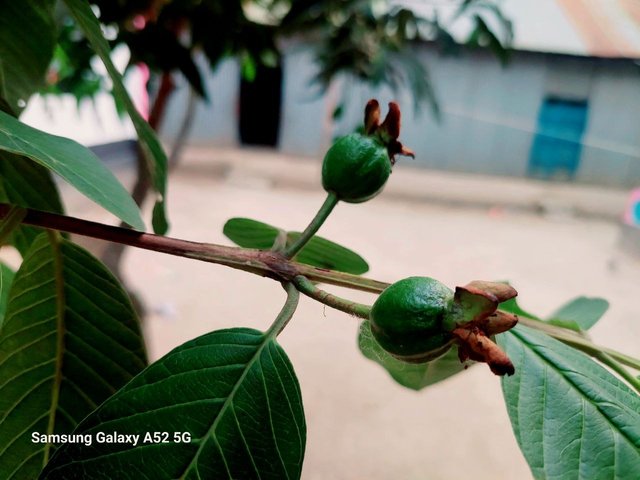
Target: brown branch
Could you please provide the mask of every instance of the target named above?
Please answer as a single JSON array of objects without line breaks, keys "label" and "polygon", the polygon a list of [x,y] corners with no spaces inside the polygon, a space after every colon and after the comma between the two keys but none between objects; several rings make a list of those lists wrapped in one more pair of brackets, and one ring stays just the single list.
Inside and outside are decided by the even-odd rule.
[{"label": "brown branch", "polygon": [[[283,281],[289,281],[298,275],[302,275],[313,281],[342,286],[374,293],[378,293],[390,284],[358,276],[314,267],[287,260],[282,254],[276,252],[247,249],[184,240],[151,234],[46,212],[26,208],[26,214],[21,223],[33,226],[70,233],[158,252],[227,266]],[[12,209],[11,205],[0,203],[0,219],[6,217]]]},{"label": "brown branch", "polygon": [[[380,293],[390,284],[350,274],[313,267],[288,260],[280,253],[269,251],[255,250],[189,241],[139,232],[132,230],[26,208],[22,223],[33,226],[70,233],[177,256],[218,264],[283,281],[292,281],[297,276],[302,275],[311,281],[324,283],[372,293]],[[603,353],[610,356],[620,363],[640,370],[640,360],[608,348],[593,344],[587,339],[569,330],[527,317],[519,316],[520,323],[549,335],[596,358]],[[6,218],[15,206],[0,202],[0,220]],[[498,367],[503,371],[508,369],[508,364],[504,362]],[[479,338],[473,338],[475,348]],[[467,351],[467,355],[478,354],[472,351]],[[468,335],[468,331],[459,332]]]}]

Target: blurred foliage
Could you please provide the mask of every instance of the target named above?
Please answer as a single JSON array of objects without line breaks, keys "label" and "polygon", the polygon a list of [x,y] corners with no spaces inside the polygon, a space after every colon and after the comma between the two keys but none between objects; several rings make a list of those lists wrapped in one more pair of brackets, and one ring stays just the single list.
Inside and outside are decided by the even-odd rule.
[{"label": "blurred foliage", "polygon": [[[506,61],[512,34],[511,24],[502,14],[494,0],[451,0],[450,5],[457,8],[444,27],[435,9],[428,18],[397,2],[382,0],[246,0],[235,2],[219,0],[92,0],[112,47],[124,42],[131,52],[130,64],[142,62],[148,65],[153,73],[179,71],[200,96],[206,98],[202,74],[194,60],[196,52],[202,51],[213,69],[225,57],[235,56],[240,61],[242,75],[250,81],[254,78],[258,64],[277,66],[281,58],[280,40],[290,37],[309,39],[315,47],[318,70],[314,80],[324,89],[339,75],[346,75],[366,82],[373,86],[387,86],[396,91],[403,86],[409,88],[417,104],[427,100],[437,114],[437,104],[426,66],[411,46],[414,42],[432,41],[442,53],[455,53],[460,46],[449,31],[452,22],[465,17],[473,22],[467,44],[490,49],[499,59]],[[61,14],[58,46],[45,91],[49,93],[72,93],[79,100],[106,88],[106,79],[92,68],[93,53],[81,33],[77,30],[68,16]]]}]

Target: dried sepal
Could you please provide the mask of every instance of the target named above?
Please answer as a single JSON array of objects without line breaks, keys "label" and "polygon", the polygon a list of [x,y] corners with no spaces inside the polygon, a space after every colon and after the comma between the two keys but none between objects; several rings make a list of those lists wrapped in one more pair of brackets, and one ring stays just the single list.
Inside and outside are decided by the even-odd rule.
[{"label": "dried sepal", "polygon": [[475,280],[464,286],[468,291],[479,294],[484,295],[493,299],[499,303],[506,301],[517,296],[517,292],[511,285],[504,283],[481,281]]},{"label": "dried sepal", "polygon": [[375,134],[380,126],[380,107],[378,101],[375,99],[370,99],[367,103],[365,107],[365,114],[364,118],[365,132],[367,135],[371,135]]},{"label": "dried sepal", "polygon": [[388,102],[389,110],[383,122],[380,127],[381,134],[386,135],[389,139],[393,139],[397,140],[400,134],[401,122],[401,114],[399,106],[396,102]]},{"label": "dried sepal", "polygon": [[382,124],[380,124],[380,107],[378,101],[374,99],[370,99],[365,107],[364,124],[365,133],[370,136],[374,135],[378,136],[387,149],[388,154],[392,165],[395,165],[395,155],[408,156],[414,158],[415,156],[412,150],[404,146],[398,140],[400,134],[401,124],[401,114],[399,106],[396,102],[389,102],[389,110]]},{"label": "dried sepal", "polygon": [[518,317],[516,315],[498,310],[492,315],[486,318],[482,329],[487,336],[491,336],[508,331],[517,325],[518,321]]},{"label": "dried sepal", "polygon": [[518,316],[497,310],[499,303],[517,296],[517,291],[509,285],[502,283],[479,281],[473,281],[463,287],[457,287],[454,295],[453,318],[456,327],[451,331],[457,341],[459,358],[463,362],[469,359],[481,362],[487,363],[493,373],[497,375],[512,375],[515,370],[513,365],[505,352],[491,340],[491,336],[508,331],[518,323]]},{"label": "dried sepal", "polygon": [[469,329],[465,328],[457,328],[452,333],[458,340],[458,355],[461,363],[469,359],[481,362],[487,363],[493,374],[501,376],[515,374],[515,368],[507,355],[501,348],[482,332],[476,328]]}]

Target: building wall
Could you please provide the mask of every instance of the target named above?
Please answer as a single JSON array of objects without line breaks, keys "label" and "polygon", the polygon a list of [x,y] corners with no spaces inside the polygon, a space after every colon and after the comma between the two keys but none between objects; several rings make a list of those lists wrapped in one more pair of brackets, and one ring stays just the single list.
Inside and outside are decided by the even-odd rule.
[{"label": "building wall", "polygon": [[582,164],[578,174],[578,180],[593,183],[619,184],[631,186],[640,184],[640,71],[636,65],[618,65],[612,68],[605,63],[599,63],[595,68],[589,97],[593,113],[590,117],[587,131],[584,142],[586,146],[582,158]]},{"label": "building wall", "polygon": [[[538,117],[543,100],[549,96],[588,101],[588,116],[579,165],[573,180],[578,182],[630,186],[640,184],[640,70],[631,62],[516,52],[507,67],[502,67],[492,55],[483,51],[466,51],[457,56],[441,57],[426,45],[417,48],[429,70],[442,113],[437,121],[427,105],[416,111],[408,91],[393,93],[386,89],[373,89],[359,82],[341,78],[324,93],[313,83],[314,67],[312,49],[302,43],[288,46],[284,60],[283,101],[280,135],[278,148],[285,153],[304,156],[322,157],[334,137],[350,132],[362,122],[362,109],[368,98],[377,97],[383,105],[390,100],[398,100],[403,110],[402,141],[416,152],[415,164],[430,168],[462,172],[517,176],[527,175],[531,149],[538,127]],[[199,106],[192,139],[198,143],[237,144],[238,67],[232,60],[221,66],[207,82],[212,95],[212,104]],[[170,135],[176,130],[181,115],[176,111],[181,99],[177,99],[164,131]],[[332,113],[338,104],[344,104],[344,114],[336,121],[332,121]]]},{"label": "building wall", "polygon": [[[196,105],[189,139],[195,143],[228,146],[236,145],[238,141],[237,129],[238,125],[238,99],[240,72],[238,64],[233,60],[224,61],[213,71],[209,66],[205,58],[202,56],[196,59],[200,69],[204,74],[204,85],[209,97],[206,101],[199,100]],[[173,141],[184,119],[189,97],[189,89],[186,80],[182,79],[167,106],[167,110],[160,128],[164,139]]]}]

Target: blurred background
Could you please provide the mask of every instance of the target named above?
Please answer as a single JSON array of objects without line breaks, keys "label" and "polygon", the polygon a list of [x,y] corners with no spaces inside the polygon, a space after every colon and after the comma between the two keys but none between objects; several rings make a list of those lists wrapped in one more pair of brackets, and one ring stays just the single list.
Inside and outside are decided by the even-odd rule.
[{"label": "blurred background", "polygon": [[[170,155],[169,208],[172,237],[229,244],[221,230],[228,217],[252,217],[288,230],[302,230],[323,201],[320,174],[321,159],[334,138],[360,128],[366,100],[397,101],[404,112],[400,140],[416,152],[416,159],[400,159],[383,194],[362,205],[341,204],[319,233],[358,252],[370,262],[370,277],[389,282],[411,275],[433,276],[452,287],[475,279],[508,280],[519,290],[521,306],[543,317],[578,295],[603,297],[612,304],[605,318],[592,330],[594,341],[636,356],[640,355],[636,302],[640,272],[640,6],[636,0],[300,0],[192,1],[139,0],[131,2],[93,1],[135,104],[159,133]],[[308,440],[303,479],[456,479],[470,475],[480,479],[530,478],[529,470],[513,438],[497,379],[483,365],[417,393],[399,387],[380,366],[365,359],[356,348],[358,320],[304,299],[298,313],[281,338],[300,379],[308,423]],[[237,325],[266,329],[283,301],[283,292],[274,282],[216,266],[77,239],[97,254],[125,281],[143,311],[151,358],[156,359],[184,341],[211,330]],[[106,72],[64,10],[59,10],[60,37],[45,89],[30,101],[21,119],[36,127],[89,144],[145,207],[149,180],[141,174],[134,130],[112,98]],[[113,224],[109,215],[61,184],[69,214]],[[331,289],[357,301],[374,302],[372,295]]]}]

